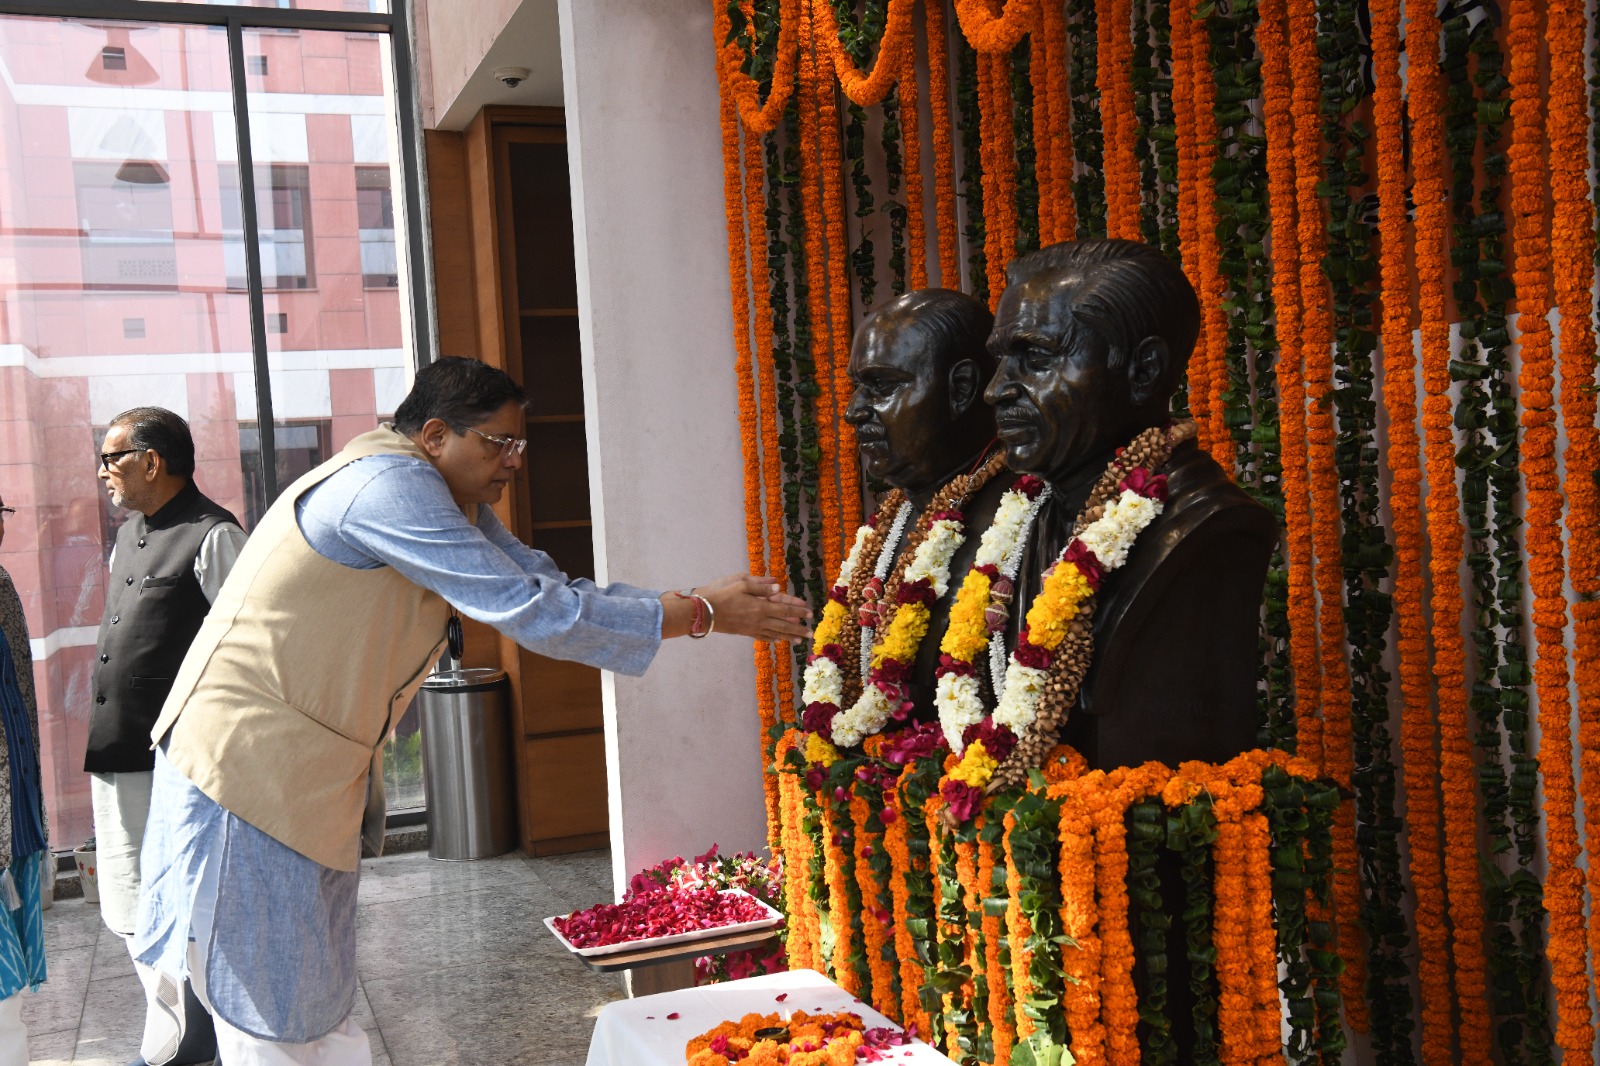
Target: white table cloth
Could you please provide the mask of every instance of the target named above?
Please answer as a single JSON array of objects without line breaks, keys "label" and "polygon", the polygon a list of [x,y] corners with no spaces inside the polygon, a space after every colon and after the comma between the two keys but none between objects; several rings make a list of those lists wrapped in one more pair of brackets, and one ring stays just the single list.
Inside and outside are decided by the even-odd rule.
[{"label": "white table cloth", "polygon": [[[749,1013],[788,1013],[798,1010],[821,1013],[849,1010],[861,1017],[866,1027],[900,1027],[820,974],[810,970],[796,970],[609,1003],[598,1014],[585,1066],[684,1066],[686,1043],[724,1021],[736,1021]],[[900,1066],[949,1066],[950,1060],[921,1040],[884,1051],[884,1061]],[[787,993],[782,1002],[775,997]]]}]

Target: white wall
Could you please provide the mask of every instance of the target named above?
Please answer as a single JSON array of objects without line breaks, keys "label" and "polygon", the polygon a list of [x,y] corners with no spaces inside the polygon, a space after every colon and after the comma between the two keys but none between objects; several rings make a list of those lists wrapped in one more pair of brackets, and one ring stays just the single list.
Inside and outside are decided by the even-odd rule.
[{"label": "white wall", "polygon": [[[712,64],[712,8],[703,0],[560,0],[561,47],[569,142],[597,572],[600,579],[679,588],[747,568],[716,82]],[[765,836],[751,644],[740,638],[669,641],[644,679],[605,676],[604,699],[614,874],[620,891],[630,873],[672,855],[691,855],[717,842],[726,851],[763,847]]]}]

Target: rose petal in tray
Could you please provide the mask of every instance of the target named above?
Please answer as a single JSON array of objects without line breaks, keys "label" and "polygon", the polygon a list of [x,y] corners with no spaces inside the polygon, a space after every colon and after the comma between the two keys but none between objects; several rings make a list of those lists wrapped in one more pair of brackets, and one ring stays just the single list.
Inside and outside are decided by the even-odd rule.
[{"label": "rose petal in tray", "polygon": [[636,897],[621,904],[600,904],[563,916],[547,917],[543,923],[566,948],[582,958],[726,936],[736,933],[776,927],[785,920],[779,912],[742,890],[730,889],[717,892],[710,890],[673,891],[667,890]]}]

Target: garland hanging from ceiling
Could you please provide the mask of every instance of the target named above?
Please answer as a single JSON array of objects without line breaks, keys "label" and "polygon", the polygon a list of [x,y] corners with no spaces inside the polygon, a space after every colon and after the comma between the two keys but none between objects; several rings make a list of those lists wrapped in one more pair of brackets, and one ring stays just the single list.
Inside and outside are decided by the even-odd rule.
[{"label": "garland hanging from ceiling", "polygon": [[[852,328],[885,292],[942,284],[997,302],[1011,258],[1054,241],[1105,235],[1152,241],[1179,259],[1201,296],[1203,325],[1180,399],[1202,445],[1286,525],[1261,612],[1260,743],[1289,752],[1348,797],[1328,811],[1325,864],[1328,890],[1275,913],[1293,1060],[1338,1056],[1319,990],[1340,984],[1347,1018],[1380,1062],[1453,1062],[1459,1050],[1497,1048],[1506,1063],[1594,1061],[1596,1030],[1589,1008],[1600,927],[1586,918],[1600,888],[1600,506],[1594,313],[1597,193],[1589,179],[1600,94],[1584,77],[1595,14],[1577,0],[1451,0],[1439,6],[1350,0],[711,0],[722,111],[728,242],[750,567],[784,575],[820,609],[864,513],[852,431],[842,420]],[[788,854],[792,960],[825,967],[986,1062],[1025,1040],[1073,1041],[1120,1061],[1114,1023],[1149,1013],[1146,1053],[1161,1062],[1161,1002],[1176,981],[1225,994],[1195,1034],[1223,1059],[1268,1052],[1267,989],[1232,975],[1251,922],[1221,901],[1263,899],[1259,878],[1286,875],[1244,864],[1210,889],[1211,925],[1191,931],[1191,954],[1130,1003],[1121,962],[1160,943],[1139,904],[1126,924],[1076,928],[1004,872],[1085,848],[1096,880],[1052,886],[1113,915],[1152,896],[1141,818],[1165,837],[1231,853],[1290,832],[1285,806],[1251,807],[1221,795],[1162,807],[1149,782],[1106,785],[1134,828],[1122,846],[1085,811],[1079,832],[1048,841],[1025,827],[1076,817],[1061,785],[991,816],[969,836],[931,836],[921,814],[944,770],[894,771],[894,789],[864,787],[886,764],[862,756],[844,801],[806,789],[804,775],[766,775],[771,843]],[[798,657],[757,647],[757,697],[768,767],[797,714]],[[1100,988],[1100,1018],[1049,995],[1064,972]],[[934,881],[915,887],[898,875],[919,862]],[[983,920],[957,930],[964,902]]]}]

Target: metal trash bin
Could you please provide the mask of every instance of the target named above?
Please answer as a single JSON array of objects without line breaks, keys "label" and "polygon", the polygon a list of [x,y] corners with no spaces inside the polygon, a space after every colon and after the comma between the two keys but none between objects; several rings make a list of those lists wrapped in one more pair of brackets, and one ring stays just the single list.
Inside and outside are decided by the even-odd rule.
[{"label": "metal trash bin", "polygon": [[438,671],[425,681],[418,695],[430,858],[455,861],[488,858],[503,854],[516,847],[515,791],[512,764],[509,686],[504,670],[469,668]]}]

